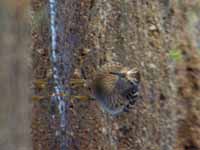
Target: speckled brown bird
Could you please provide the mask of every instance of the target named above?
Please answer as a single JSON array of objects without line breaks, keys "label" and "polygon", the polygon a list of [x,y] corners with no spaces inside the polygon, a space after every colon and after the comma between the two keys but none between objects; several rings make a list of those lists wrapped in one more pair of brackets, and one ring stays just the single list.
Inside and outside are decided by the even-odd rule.
[{"label": "speckled brown bird", "polygon": [[98,101],[102,109],[110,114],[115,115],[125,111],[128,111],[130,106],[134,104],[138,97],[139,76],[138,72],[135,68],[133,69],[128,68],[116,63],[112,63],[110,64],[106,64],[100,68],[94,76],[95,77],[88,82],[88,86],[90,90],[91,96]]}]

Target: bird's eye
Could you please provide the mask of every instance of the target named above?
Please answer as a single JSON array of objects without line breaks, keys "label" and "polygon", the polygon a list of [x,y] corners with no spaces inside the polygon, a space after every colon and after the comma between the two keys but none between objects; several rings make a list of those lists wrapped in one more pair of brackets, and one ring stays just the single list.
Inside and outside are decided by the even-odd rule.
[{"label": "bird's eye", "polygon": [[91,91],[91,87],[88,87],[88,90]]}]

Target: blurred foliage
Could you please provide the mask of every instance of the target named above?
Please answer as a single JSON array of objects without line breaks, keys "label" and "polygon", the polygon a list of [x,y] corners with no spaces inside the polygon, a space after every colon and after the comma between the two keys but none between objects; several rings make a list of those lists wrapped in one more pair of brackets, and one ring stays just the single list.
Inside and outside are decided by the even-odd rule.
[{"label": "blurred foliage", "polygon": [[[30,131],[31,119],[31,105],[28,100],[32,91],[31,92],[30,86],[31,72],[30,67],[31,69],[30,45],[31,39],[29,32],[29,25],[30,17],[28,13],[29,11],[29,0],[0,0],[0,43],[1,47],[0,52],[0,88],[1,94],[0,117],[0,149],[3,150],[24,150],[22,149],[31,150],[32,146]],[[21,126],[14,126],[19,125]]]},{"label": "blurred foliage", "polygon": [[182,59],[182,55],[181,50],[177,49],[172,49],[171,51],[170,49],[169,56],[170,58],[175,61],[181,61]]},{"label": "blurred foliage", "polygon": [[35,30],[42,30],[42,26],[43,27],[47,24],[48,20],[48,13],[47,9],[43,8],[42,8],[36,12],[35,11],[32,17],[32,29]]}]

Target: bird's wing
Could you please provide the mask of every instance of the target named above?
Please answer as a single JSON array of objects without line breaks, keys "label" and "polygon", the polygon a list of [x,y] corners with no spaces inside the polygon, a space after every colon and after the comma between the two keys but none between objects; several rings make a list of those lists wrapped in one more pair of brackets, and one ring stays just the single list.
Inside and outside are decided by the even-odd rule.
[{"label": "bird's wing", "polygon": [[107,74],[109,75],[104,75],[101,81],[102,85],[103,88],[104,86],[105,91],[108,91],[106,92],[107,94],[112,93],[116,86],[116,84],[118,81],[118,77],[115,75]]},{"label": "bird's wing", "polygon": [[100,67],[99,72],[120,72],[123,68],[124,67],[120,64],[116,62],[110,62],[108,63],[107,63]]},{"label": "bird's wing", "polygon": [[115,88],[118,92],[125,100],[132,101],[136,99],[138,95],[138,87],[137,83],[134,83],[126,79],[119,79],[116,84],[116,87]]}]

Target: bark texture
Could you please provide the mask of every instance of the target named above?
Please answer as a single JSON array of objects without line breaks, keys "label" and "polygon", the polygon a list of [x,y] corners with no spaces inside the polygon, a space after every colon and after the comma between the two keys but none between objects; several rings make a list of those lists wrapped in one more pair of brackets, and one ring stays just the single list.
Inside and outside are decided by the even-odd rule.
[{"label": "bark texture", "polygon": [[[71,62],[70,66],[73,68],[67,78],[71,78],[74,70],[81,70],[85,79],[90,79],[98,68],[110,61],[117,61],[129,67],[138,67],[141,76],[140,97],[134,107],[129,113],[125,113],[117,117],[109,116],[101,110],[95,101],[82,101],[76,100],[70,101],[70,110],[68,110],[69,120],[69,127],[66,134],[69,140],[69,149],[76,150],[152,150],[171,150],[175,149],[192,150],[197,150],[200,148],[199,125],[200,105],[199,100],[200,96],[199,85],[200,67],[199,50],[199,40],[198,36],[199,32],[199,2],[162,0],[98,0],[91,0],[69,1],[59,1],[58,6],[58,22],[62,29],[58,33],[60,38],[58,39],[61,49],[65,48],[70,50]],[[50,63],[47,55],[50,53],[49,38],[48,17],[46,10],[48,11],[48,2],[42,2],[38,0],[32,0],[32,5],[35,17],[40,10],[48,21],[42,22],[46,19],[41,19],[33,30],[34,64],[35,73],[34,74],[36,80],[50,80],[51,76],[50,71]],[[43,149],[59,149],[59,138],[55,136],[56,124],[51,124],[48,108],[49,100],[34,102],[32,124],[34,149],[38,150]],[[51,85],[45,89],[35,88],[36,94],[48,94],[51,89]],[[86,93],[85,89],[77,89],[76,94],[82,94]],[[90,52],[85,54],[85,50]]]}]

